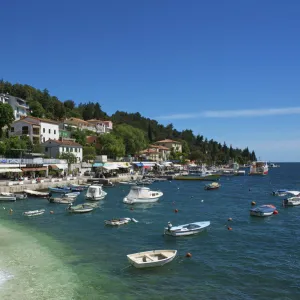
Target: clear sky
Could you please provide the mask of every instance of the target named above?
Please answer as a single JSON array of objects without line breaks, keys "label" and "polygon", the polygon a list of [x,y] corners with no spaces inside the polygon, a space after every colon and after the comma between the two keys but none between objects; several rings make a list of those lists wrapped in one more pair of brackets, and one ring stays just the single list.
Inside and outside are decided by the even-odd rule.
[{"label": "clear sky", "polygon": [[0,77],[13,83],[25,83],[41,89],[46,88],[61,100],[73,99],[76,103],[90,101],[99,101],[103,110],[110,114],[116,111],[139,112],[146,117],[155,118],[164,124],[172,123],[176,129],[192,129],[194,133],[239,147],[249,146],[261,159],[275,161],[300,161],[300,13],[300,0],[254,0],[207,1],[193,0],[139,0],[81,1],[1,0],[1,16]]}]

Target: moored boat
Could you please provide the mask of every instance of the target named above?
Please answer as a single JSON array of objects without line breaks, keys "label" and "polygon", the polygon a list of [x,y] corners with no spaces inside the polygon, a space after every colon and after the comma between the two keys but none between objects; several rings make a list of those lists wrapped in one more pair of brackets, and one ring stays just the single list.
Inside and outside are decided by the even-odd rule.
[{"label": "moored boat", "polygon": [[26,216],[30,217],[33,216],[41,215],[45,213],[45,209],[39,209],[41,210],[36,210],[24,212],[23,215]]},{"label": "moored boat", "polygon": [[47,188],[50,189],[48,190],[54,193],[66,193],[71,192],[71,188],[67,187],[51,187]]},{"label": "moored boat", "polygon": [[142,203],[149,203],[156,202],[160,199],[159,198],[163,196],[163,193],[160,191],[153,191],[146,187],[137,186],[133,186],[130,191],[128,195],[123,199],[123,202],[127,204]]},{"label": "moored boat", "polygon": [[0,201],[16,201],[16,199],[17,199],[15,195],[10,193],[1,193],[0,196]]},{"label": "moored boat", "polygon": [[263,205],[250,209],[250,214],[251,216],[264,217],[273,215],[276,210],[276,208],[275,206],[270,204],[265,204],[267,205]]},{"label": "moored boat", "polygon": [[206,229],[210,226],[210,221],[203,221],[201,222],[196,222],[182,225],[176,226],[171,226],[173,225],[169,222],[167,227],[164,228],[164,234],[177,237],[178,236],[185,236],[198,234]]},{"label": "moored boat", "polygon": [[90,185],[88,189],[86,195],[86,199],[89,200],[96,201],[104,199],[104,197],[108,194],[102,189],[102,185]]},{"label": "moored boat", "polygon": [[184,174],[177,175],[173,178],[176,180],[192,180],[211,181],[218,181],[220,178],[220,174],[216,174],[209,171],[204,168],[199,169],[201,170],[195,169],[197,170],[188,170],[190,171]]},{"label": "moored boat", "polygon": [[296,206],[300,205],[300,196],[293,196],[295,197],[290,197],[283,200],[283,206]]},{"label": "moored boat", "polygon": [[267,175],[268,173],[268,164],[266,162],[260,161],[256,161],[254,162],[253,162],[250,168],[250,170],[249,175],[253,175],[251,176],[258,175]]},{"label": "moored boat", "polygon": [[80,192],[70,192],[72,193],[67,193],[63,194],[63,197],[72,198],[76,198],[79,194],[80,196]]},{"label": "moored boat", "polygon": [[90,212],[94,210],[94,207],[91,206],[87,204],[82,204],[74,206],[72,206],[72,203],[70,203],[66,210],[67,210],[72,213],[86,213]]},{"label": "moored boat", "polygon": [[221,185],[219,183],[215,182],[213,182],[213,183],[205,185],[204,189],[207,190],[212,190],[219,189]]},{"label": "moored boat", "polygon": [[[15,196],[16,200],[18,200],[22,200],[27,198],[27,194],[26,193],[20,194],[22,193],[18,193],[14,194],[14,193],[3,192],[1,193],[0,194],[0,200],[1,202],[1,198],[4,196],[6,197],[10,197],[14,198]],[[15,201],[15,200],[11,200],[11,201]]]},{"label": "moored boat", "polygon": [[47,192],[42,192],[31,190],[24,190],[24,192],[28,195],[32,197],[45,198],[49,197],[49,193]]},{"label": "moored boat", "polygon": [[50,203],[66,204],[69,204],[75,201],[75,198],[62,197],[58,197],[56,198],[52,197],[48,199]]},{"label": "moored boat", "polygon": [[128,223],[133,220],[130,218],[118,218],[120,219],[116,219],[106,220],[104,221],[106,225],[117,226],[123,225]]},{"label": "moored boat", "polygon": [[128,254],[127,257],[130,264],[137,268],[142,268],[155,267],[162,266],[172,261],[175,257],[177,253],[177,250],[150,250],[152,251],[148,251],[131,254]]}]

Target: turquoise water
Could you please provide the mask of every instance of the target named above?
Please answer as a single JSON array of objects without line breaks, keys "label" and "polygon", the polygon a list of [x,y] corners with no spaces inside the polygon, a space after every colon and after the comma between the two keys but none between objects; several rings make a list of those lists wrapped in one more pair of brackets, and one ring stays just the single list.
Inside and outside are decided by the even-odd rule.
[{"label": "turquoise water", "polygon": [[[123,186],[107,189],[108,195],[100,203],[100,208],[89,214],[79,215],[71,215],[65,212],[66,205],[52,204],[42,199],[30,199],[13,203],[2,203],[0,209],[0,299],[174,299],[273,299],[300,299],[299,281],[300,277],[299,253],[300,215],[300,207],[281,208],[282,197],[274,197],[270,195],[272,189],[287,188],[300,191],[299,164],[281,164],[280,168],[271,169],[267,177],[221,177],[221,189],[213,191],[204,191],[204,182],[172,181],[154,183],[150,188],[163,190],[164,195],[159,203],[140,205],[129,206],[122,203],[122,198],[129,192],[130,186]],[[126,254],[153,249],[178,249],[178,258],[161,268],[139,270],[129,266]],[[211,229],[196,236],[176,238],[162,236],[163,230],[169,220],[174,225],[207,220],[211,221]],[[249,217],[250,201],[260,204],[272,203],[277,206],[279,214],[266,218]],[[134,217],[140,223],[132,223],[118,228],[105,226],[103,221],[115,217]],[[46,214],[29,219],[22,216],[22,211],[45,208]],[[76,203],[85,201],[82,194]],[[191,258],[184,257],[187,252],[192,254]],[[13,208],[13,215],[9,214],[9,208]],[[228,224],[232,227],[231,231],[227,230]],[[230,216],[234,221],[228,222]]]}]

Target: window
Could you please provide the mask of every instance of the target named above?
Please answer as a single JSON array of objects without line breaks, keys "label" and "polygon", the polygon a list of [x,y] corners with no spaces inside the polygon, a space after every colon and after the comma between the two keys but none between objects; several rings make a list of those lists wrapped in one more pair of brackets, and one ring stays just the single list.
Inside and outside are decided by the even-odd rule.
[{"label": "window", "polygon": [[51,134],[51,129],[49,129],[49,134]]},{"label": "window", "polygon": [[54,130],[54,134],[56,134],[56,130]]},{"label": "window", "polygon": [[73,149],[76,151],[74,152],[77,152],[77,148]]},{"label": "window", "polygon": [[70,152],[73,152],[73,148],[70,148]]},{"label": "window", "polygon": [[43,142],[45,142],[45,137],[43,137]]},{"label": "window", "polygon": [[11,130],[9,131],[14,132],[14,127],[11,127]]},{"label": "window", "polygon": [[45,151],[48,152],[48,147],[45,147]]},{"label": "window", "polygon": [[45,128],[43,128],[43,133],[45,133]]},{"label": "window", "polygon": [[69,148],[67,146],[66,148],[66,152],[69,152]]}]

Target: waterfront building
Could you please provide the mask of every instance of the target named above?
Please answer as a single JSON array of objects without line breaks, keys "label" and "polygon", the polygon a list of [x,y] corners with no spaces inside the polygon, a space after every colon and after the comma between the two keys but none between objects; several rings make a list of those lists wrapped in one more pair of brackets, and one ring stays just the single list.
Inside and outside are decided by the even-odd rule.
[{"label": "waterfront building", "polygon": [[155,142],[156,145],[162,146],[167,148],[171,151],[173,150],[175,152],[182,152],[182,144],[180,142],[169,139],[164,139],[166,140],[163,140]]},{"label": "waterfront building", "polygon": [[14,116],[15,120],[19,120],[22,117],[27,116],[27,115],[29,112],[29,106],[25,100],[18,97],[15,97],[8,94],[1,93],[0,96],[0,102],[8,104],[12,107],[14,114]]},{"label": "waterfront building", "polygon": [[50,139],[59,139],[59,128],[58,123],[52,120],[38,118],[30,116],[27,116],[17,121],[13,122],[11,126],[9,136],[28,136],[33,143],[33,144],[37,144],[45,142]]}]

